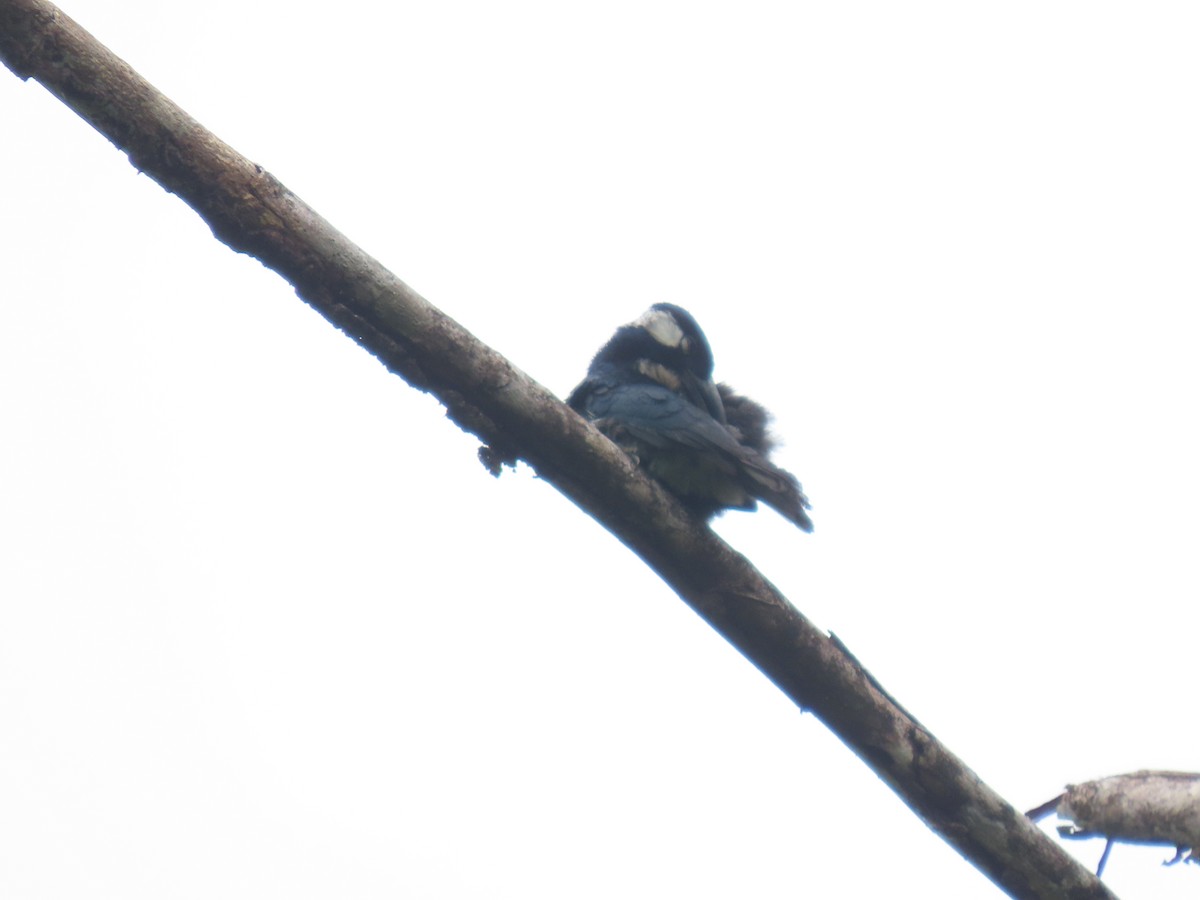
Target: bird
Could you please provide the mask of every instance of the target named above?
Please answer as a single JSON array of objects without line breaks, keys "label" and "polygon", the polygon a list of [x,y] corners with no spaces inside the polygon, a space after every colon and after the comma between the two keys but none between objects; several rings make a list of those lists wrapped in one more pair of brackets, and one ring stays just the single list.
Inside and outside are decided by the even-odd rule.
[{"label": "bird", "polygon": [[768,428],[771,417],[764,407],[725,384],[713,382],[714,357],[708,341],[694,317],[680,306],[664,302],[655,304],[633,322],[620,327],[593,357],[583,381],[568,395],[567,403],[634,459],[635,463],[663,485],[693,513],[706,520],[729,509],[754,510],[762,500],[807,533],[812,531],[810,504],[795,476],[772,463],[768,458],[775,445]]}]

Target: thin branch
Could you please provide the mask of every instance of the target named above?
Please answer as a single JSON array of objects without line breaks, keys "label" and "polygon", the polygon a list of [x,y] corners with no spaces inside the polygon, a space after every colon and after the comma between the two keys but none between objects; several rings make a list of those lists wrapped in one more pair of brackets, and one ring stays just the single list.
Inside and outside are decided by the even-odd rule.
[{"label": "thin branch", "polygon": [[1068,785],[1064,794],[1026,814],[1033,818],[1038,813],[1058,812],[1059,818],[1074,820],[1071,826],[1059,826],[1058,831],[1063,837],[1077,839],[1104,837],[1108,840],[1096,872],[1101,876],[1114,842],[1145,844],[1164,844],[1176,848],[1176,856],[1163,864],[1170,865],[1184,861],[1200,864],[1200,773],[1154,770],[1141,770],[1136,772],[1108,777],[1084,783]]},{"label": "thin branch", "polygon": [[618,449],[542,387],[425,300],[332,227],[268,173],[217,139],[50,3],[39,0],[0,0],[0,59],[21,78],[33,77],[126,153],[134,165],[190,205],[231,249],[254,256],[288,280],[304,300],[413,386],[437,395],[453,420],[485,442],[489,461],[524,459],[546,480],[592,515],[651,566],[687,602],[796,703],[814,713],[863,759],[926,823],[1014,898],[1109,898],[1107,889],[987,786],[888,696],[859,664],[805,618],[743,558],[637,471]]}]

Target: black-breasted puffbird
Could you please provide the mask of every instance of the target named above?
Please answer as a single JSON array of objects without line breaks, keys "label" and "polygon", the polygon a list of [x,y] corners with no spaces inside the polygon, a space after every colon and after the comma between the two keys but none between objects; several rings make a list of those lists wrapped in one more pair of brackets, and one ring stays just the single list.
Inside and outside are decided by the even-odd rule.
[{"label": "black-breasted puffbird", "polygon": [[694,513],[706,519],[726,509],[754,510],[761,499],[806,532],[814,526],[806,511],[810,506],[796,477],[768,460],[773,444],[768,431],[769,415],[761,405],[712,380],[714,362],[711,348],[695,319],[685,310],[670,303],[658,303],[630,324],[620,327],[594,357],[584,380],[569,395],[567,403],[599,428]]}]

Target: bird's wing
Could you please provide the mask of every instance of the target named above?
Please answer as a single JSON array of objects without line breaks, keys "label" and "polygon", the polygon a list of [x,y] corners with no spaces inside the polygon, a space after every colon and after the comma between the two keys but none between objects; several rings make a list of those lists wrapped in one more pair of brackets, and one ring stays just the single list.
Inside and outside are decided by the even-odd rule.
[{"label": "bird's wing", "polygon": [[740,447],[731,433],[705,411],[670,389],[656,384],[609,384],[597,384],[587,395],[583,404],[586,414],[595,419],[610,419],[619,423],[637,438],[659,448],[666,448],[673,444],[697,450],[716,451],[732,458],[740,456]]},{"label": "bird's wing", "polygon": [[700,451],[753,494],[766,502],[807,532],[813,528],[805,511],[809,505],[796,478],[774,464],[754,449],[740,443],[729,429],[682,396],[661,385],[644,383],[620,383],[606,378],[587,381],[572,393],[571,406],[592,419],[611,421],[636,439],[660,450],[685,449]]}]

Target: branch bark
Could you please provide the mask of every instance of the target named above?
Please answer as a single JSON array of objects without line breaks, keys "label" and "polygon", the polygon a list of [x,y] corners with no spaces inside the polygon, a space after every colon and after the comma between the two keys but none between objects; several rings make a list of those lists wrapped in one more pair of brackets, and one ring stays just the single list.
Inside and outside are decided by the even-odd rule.
[{"label": "branch bark", "polygon": [[674,590],[796,703],[819,717],[931,827],[1013,898],[1110,898],[1113,894],[986,785],[891,698],[842,646],[818,630],[743,558],[638,471],[621,451],[534,381],[425,300],[331,226],[269,174],[212,135],[57,8],[44,0],[0,0],[0,58],[19,78],[34,78],[127,154],[133,165],[190,205],[232,250],[253,255],[288,280],[304,300],[413,386],[437,395],[454,421],[484,441],[491,466],[521,458],[647,562]]}]

